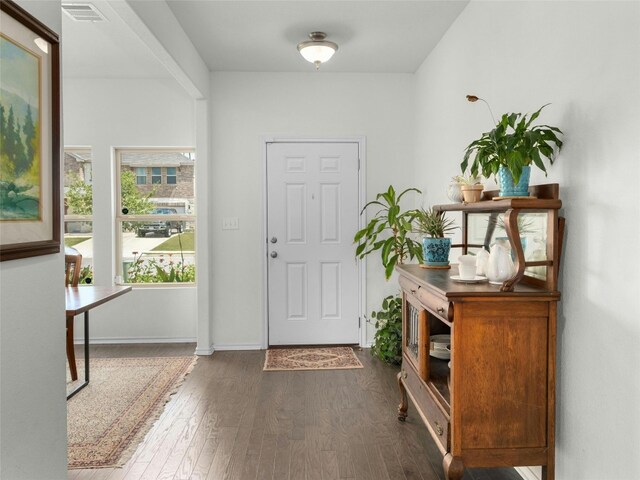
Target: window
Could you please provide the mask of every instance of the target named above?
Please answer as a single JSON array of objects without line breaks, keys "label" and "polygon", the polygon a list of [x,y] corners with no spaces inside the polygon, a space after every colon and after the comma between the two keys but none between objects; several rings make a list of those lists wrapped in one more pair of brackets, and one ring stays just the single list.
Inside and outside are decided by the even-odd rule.
[{"label": "window", "polygon": [[177,184],[177,173],[176,175],[177,168],[175,167],[167,167],[166,172],[166,183],[169,184],[173,185]]},{"label": "window", "polygon": [[[117,274],[120,283],[141,285],[145,284],[160,285],[193,284],[196,278],[195,265],[195,229],[196,223],[195,210],[195,154],[192,150],[160,149],[116,149],[117,190],[116,223],[118,257],[117,264]],[[141,184],[137,182],[140,169],[151,172],[151,183]],[[166,180],[162,182],[163,172]],[[180,172],[179,179],[177,174],[178,168]]]},{"label": "window", "polygon": [[161,184],[162,180],[161,167],[152,167],[152,184]]},{"label": "window", "polygon": [[136,184],[139,185],[145,185],[147,182],[147,173],[146,168],[142,167],[138,167],[137,169],[136,167]]},{"label": "window", "polygon": [[93,283],[93,250],[92,215],[93,211],[92,176],[92,154],[90,148],[64,148],[64,241],[65,247],[73,247],[83,255],[80,283]]}]

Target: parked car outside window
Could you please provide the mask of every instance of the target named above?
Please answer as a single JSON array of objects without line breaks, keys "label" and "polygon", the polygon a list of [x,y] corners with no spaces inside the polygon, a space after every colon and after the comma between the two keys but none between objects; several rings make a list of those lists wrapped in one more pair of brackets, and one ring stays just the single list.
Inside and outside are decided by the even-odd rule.
[{"label": "parked car outside window", "polygon": [[[144,237],[149,233],[160,234],[166,237],[171,235],[172,230],[176,230],[179,233],[183,233],[185,226],[185,221],[173,220],[166,221],[160,220],[149,222],[147,222],[140,225],[137,230],[137,237]],[[149,213],[158,215],[167,214],[179,214],[175,208],[155,208]]]}]

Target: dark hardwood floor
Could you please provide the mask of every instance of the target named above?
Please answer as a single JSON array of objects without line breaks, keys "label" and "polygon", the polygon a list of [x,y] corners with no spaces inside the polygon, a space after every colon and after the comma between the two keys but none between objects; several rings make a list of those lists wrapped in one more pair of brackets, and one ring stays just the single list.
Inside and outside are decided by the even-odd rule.
[{"label": "dark hardwood floor", "polygon": [[[69,480],[224,480],[266,479],[281,480],[327,479],[444,480],[440,454],[411,405],[407,422],[397,421],[396,412],[399,396],[395,376],[397,369],[383,364],[365,350],[356,352],[365,368],[354,370],[280,372],[263,372],[264,351],[215,352],[212,356],[199,358],[196,366],[183,385],[167,404],[164,412],[128,463],[120,469],[69,470]],[[91,357],[191,355],[196,347],[191,344],[135,345],[91,346]],[[514,469],[469,469],[463,480],[521,480]]]}]

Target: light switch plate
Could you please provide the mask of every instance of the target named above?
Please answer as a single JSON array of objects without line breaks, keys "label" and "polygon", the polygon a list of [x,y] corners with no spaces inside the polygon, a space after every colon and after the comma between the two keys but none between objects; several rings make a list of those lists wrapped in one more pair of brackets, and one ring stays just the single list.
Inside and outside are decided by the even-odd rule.
[{"label": "light switch plate", "polygon": [[235,230],[239,229],[239,221],[238,217],[225,217],[224,219],[223,217],[223,222],[222,229],[225,230]]}]

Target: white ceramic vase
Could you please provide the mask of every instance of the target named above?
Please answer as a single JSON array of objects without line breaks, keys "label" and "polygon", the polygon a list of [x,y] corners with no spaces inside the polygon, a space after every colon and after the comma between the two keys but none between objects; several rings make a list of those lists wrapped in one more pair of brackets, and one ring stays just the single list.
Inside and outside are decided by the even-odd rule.
[{"label": "white ceramic vase", "polygon": [[490,283],[495,284],[500,284],[512,277],[515,273],[515,268],[508,245],[505,240],[498,240],[492,245],[487,265],[487,277]]}]

